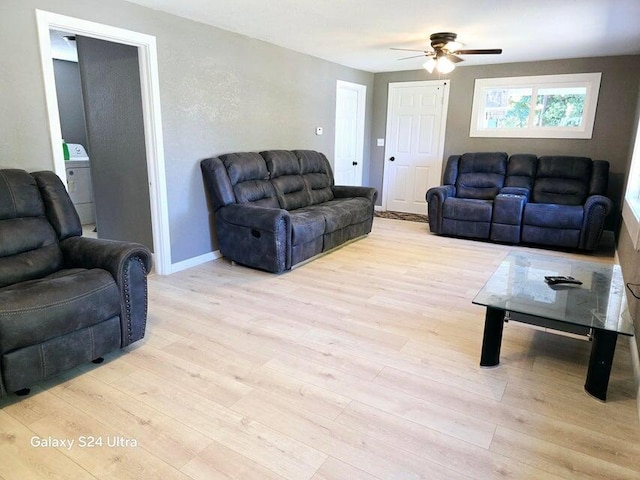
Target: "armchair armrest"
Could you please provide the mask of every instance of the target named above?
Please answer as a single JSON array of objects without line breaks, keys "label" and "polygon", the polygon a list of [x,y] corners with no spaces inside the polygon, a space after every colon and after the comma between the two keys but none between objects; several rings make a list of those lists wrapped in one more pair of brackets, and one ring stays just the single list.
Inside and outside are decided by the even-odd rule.
[{"label": "armchair armrest", "polygon": [[335,185],[331,187],[333,192],[336,198],[359,197],[363,197],[368,198],[374,205],[377,198],[378,193],[376,189],[372,187],[356,186],[349,186]]},{"label": "armchair armrest", "polygon": [[447,197],[454,197],[456,193],[456,189],[454,185],[441,185],[443,186],[433,187],[428,190],[426,194],[426,199],[428,206],[428,216],[430,231],[433,233],[437,234],[441,233],[442,229],[443,205]]},{"label": "armchair armrest", "polygon": [[592,195],[587,198],[584,205],[583,224],[580,236],[579,244],[579,248],[591,251],[596,248],[603,232],[605,219],[613,208],[613,202],[607,197],[600,195]]},{"label": "armchair armrest", "polygon": [[220,251],[226,257],[241,264],[268,271],[278,273],[291,268],[291,223],[289,213],[284,209],[262,207],[248,204],[232,204],[220,208],[214,215]]},{"label": "armchair armrest", "polygon": [[70,268],[98,268],[103,269],[111,273],[120,291],[121,315],[121,347],[126,346],[144,337],[146,325],[147,307],[147,282],[146,277],[152,266],[152,259],[151,252],[142,245],[134,243],[74,236],[61,241],[60,245],[66,266]]}]

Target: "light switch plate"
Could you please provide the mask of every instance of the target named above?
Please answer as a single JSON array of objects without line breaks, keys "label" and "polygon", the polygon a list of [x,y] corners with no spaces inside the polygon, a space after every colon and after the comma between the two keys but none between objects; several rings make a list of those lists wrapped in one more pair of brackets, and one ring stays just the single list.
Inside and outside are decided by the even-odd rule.
[{"label": "light switch plate", "polygon": [[382,138],[378,138],[377,141],[377,146],[384,146],[384,139]]}]

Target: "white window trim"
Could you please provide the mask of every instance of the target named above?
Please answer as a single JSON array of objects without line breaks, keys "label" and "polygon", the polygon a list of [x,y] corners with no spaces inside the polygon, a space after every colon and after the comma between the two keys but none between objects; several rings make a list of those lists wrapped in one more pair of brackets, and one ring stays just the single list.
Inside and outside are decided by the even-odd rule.
[{"label": "white window trim", "polygon": [[[594,123],[601,78],[602,73],[584,73],[577,74],[554,75],[476,79],[475,85],[470,130],[470,137],[528,138],[578,138],[587,139],[592,137]],[[583,115],[582,127],[547,127],[529,126],[525,128],[482,128],[481,117],[484,111],[484,92],[489,89],[503,87],[530,87],[534,89],[556,87],[586,87],[587,90]],[[534,94],[532,100],[536,99]]]},{"label": "white window trim", "polygon": [[628,177],[625,195],[622,211],[623,220],[631,237],[635,250],[640,250],[640,122],[639,120],[635,141]]}]

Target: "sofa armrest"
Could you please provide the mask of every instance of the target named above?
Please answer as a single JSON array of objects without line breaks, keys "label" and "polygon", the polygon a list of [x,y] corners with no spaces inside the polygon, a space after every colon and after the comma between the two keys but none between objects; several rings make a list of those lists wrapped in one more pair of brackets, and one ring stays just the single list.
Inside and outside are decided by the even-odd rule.
[{"label": "sofa armrest", "polygon": [[579,245],[580,249],[591,251],[597,247],[604,228],[604,221],[613,208],[613,202],[607,197],[600,195],[592,195],[587,198],[584,205],[583,224],[580,236]]},{"label": "sofa armrest", "polygon": [[522,187],[504,187],[500,190],[499,194],[512,195],[520,195],[525,197],[527,201],[530,199],[530,191],[528,188]]},{"label": "sofa armrest", "polygon": [[111,273],[120,291],[121,315],[121,347],[126,346],[144,337],[147,313],[147,275],[152,266],[152,254],[145,246],[135,243],[101,239],[96,239],[74,236],[60,242],[66,268],[98,268],[103,269]]},{"label": "sofa armrest", "polygon": [[291,268],[291,223],[289,213],[284,209],[261,207],[248,204],[232,204],[220,208],[215,214],[214,218],[220,251],[227,258],[241,264],[275,273],[279,273]]},{"label": "sofa armrest", "polygon": [[335,198],[363,197],[368,198],[374,205],[377,198],[377,191],[374,187],[354,186],[337,186],[335,185],[331,187]]},{"label": "sofa armrest", "polygon": [[426,199],[428,206],[428,218],[430,230],[432,233],[439,234],[442,230],[443,206],[445,200],[449,197],[454,197],[456,193],[456,189],[454,185],[443,185],[441,186],[433,187],[428,190],[426,194]]}]

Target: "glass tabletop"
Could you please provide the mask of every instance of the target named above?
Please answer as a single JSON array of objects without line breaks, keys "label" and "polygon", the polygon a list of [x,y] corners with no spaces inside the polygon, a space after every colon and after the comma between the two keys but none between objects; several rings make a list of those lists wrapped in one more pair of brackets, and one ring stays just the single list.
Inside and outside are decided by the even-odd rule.
[{"label": "glass tabletop", "polygon": [[[504,260],[473,300],[474,304],[597,329],[613,331],[630,336],[634,334],[633,322],[627,307],[622,273],[619,265],[607,264],[550,256],[519,253],[510,253]],[[570,276],[582,282],[580,286],[558,285],[550,285],[545,282],[545,276]]]}]

